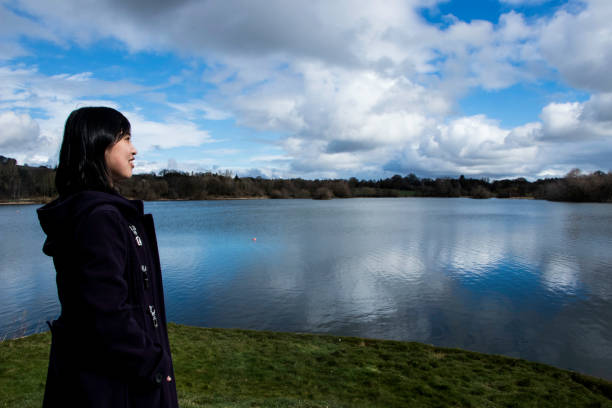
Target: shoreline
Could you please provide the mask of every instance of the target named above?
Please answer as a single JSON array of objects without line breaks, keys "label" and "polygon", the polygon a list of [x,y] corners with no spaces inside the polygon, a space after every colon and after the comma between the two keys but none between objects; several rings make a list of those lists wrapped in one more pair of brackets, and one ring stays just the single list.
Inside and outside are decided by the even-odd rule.
[{"label": "shoreline", "polygon": [[[497,406],[534,406],[555,408],[560,406],[601,407],[612,405],[612,381],[525,360],[452,348],[436,347],[421,343],[331,335],[195,327],[170,323],[168,327],[180,404],[194,408],[213,407],[243,408],[251,406],[285,408],[295,407],[310,408],[361,408],[421,406],[469,406],[474,407]],[[39,407],[42,400],[51,338],[49,331],[17,339],[0,342],[0,366],[5,367],[0,374],[0,398],[3,407]]]},{"label": "shoreline", "polygon": [[[291,197],[279,198],[273,198],[268,196],[252,197],[239,197],[220,196],[216,197],[213,197],[201,199],[194,199],[180,198],[176,199],[162,198],[151,200],[141,200],[147,202],[168,202],[175,201],[179,202],[184,201],[212,201],[235,200],[284,200],[304,199],[320,201],[321,200],[310,197],[300,198]],[[374,199],[383,198],[397,198],[401,199],[406,198],[465,198],[485,201],[489,199],[512,200],[539,200],[534,197],[523,196],[515,197],[505,197],[501,198],[497,197],[492,197],[484,199],[469,196],[449,197],[425,196],[411,196],[407,197],[387,196],[359,196],[355,197],[335,197],[327,200],[338,200],[362,198],[370,198]],[[4,200],[0,201],[0,206],[7,205],[45,205],[58,197],[54,197],[52,198],[44,198],[36,199],[36,198],[17,200]],[[125,197],[129,199],[137,199],[139,198]]]},{"label": "shoreline", "polygon": [[43,205],[53,200],[51,199],[45,200],[27,199],[23,199],[25,200],[21,200],[13,201],[15,200],[7,201],[0,201],[0,205],[29,205],[38,204]]},{"label": "shoreline", "polygon": [[[505,197],[490,197],[486,198],[465,196],[448,197],[432,196],[419,196],[413,195],[411,196],[364,196],[342,197],[336,197],[325,199],[321,199],[310,197],[289,197],[275,198],[267,196],[249,197],[238,197],[222,196],[199,199],[178,198],[178,199],[161,198],[150,200],[141,200],[145,202],[198,201],[260,200],[290,200],[303,199],[319,201],[354,199],[376,199],[383,198],[406,199],[434,198],[443,199],[461,198],[466,199],[471,199],[479,201],[484,201],[492,199],[497,200],[529,200],[579,204],[612,204],[612,201],[564,201],[550,200],[527,196]],[[0,201],[0,206],[29,205],[45,205],[58,197],[51,198],[42,198],[38,199],[34,198],[17,200],[8,200]],[[129,199],[140,199],[132,197],[125,197]]]}]

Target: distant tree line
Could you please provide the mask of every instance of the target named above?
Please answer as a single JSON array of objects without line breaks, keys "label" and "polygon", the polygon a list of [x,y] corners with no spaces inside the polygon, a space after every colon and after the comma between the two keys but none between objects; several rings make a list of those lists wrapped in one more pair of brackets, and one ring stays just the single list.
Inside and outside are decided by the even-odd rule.
[{"label": "distant tree line", "polygon": [[54,182],[55,178],[55,171],[46,167],[34,167],[17,165],[16,159],[7,158],[0,155],[0,200],[8,201],[33,199],[39,201],[45,201],[57,195]]},{"label": "distant tree line", "polygon": [[[119,183],[118,188],[124,196],[146,200],[172,200],[176,199],[195,200],[229,198],[301,198],[323,199],[359,197],[431,197],[510,198],[531,198],[558,201],[589,202],[612,202],[612,172],[597,171],[591,174],[584,174],[578,169],[574,169],[562,178],[548,178],[530,182],[524,178],[497,180],[467,178],[463,176],[456,178],[420,178],[413,174],[405,176],[395,175],[389,178],[375,180],[341,179],[307,180],[299,178],[289,179],[270,179],[259,177],[239,177],[228,172],[220,173],[205,172],[197,173],[164,170],[159,173],[139,174]],[[0,156],[0,201],[34,200],[42,202],[52,200],[57,194],[54,184],[55,170],[43,166],[37,167],[17,165],[16,160]]]}]

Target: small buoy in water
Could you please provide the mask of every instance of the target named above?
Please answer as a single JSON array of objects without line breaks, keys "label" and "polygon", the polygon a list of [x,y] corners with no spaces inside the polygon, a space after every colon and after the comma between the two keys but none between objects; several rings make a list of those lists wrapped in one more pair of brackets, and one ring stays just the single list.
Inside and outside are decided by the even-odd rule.
[{"label": "small buoy in water", "polygon": [[252,237],[252,241],[256,241],[256,240],[255,236],[253,239]]}]

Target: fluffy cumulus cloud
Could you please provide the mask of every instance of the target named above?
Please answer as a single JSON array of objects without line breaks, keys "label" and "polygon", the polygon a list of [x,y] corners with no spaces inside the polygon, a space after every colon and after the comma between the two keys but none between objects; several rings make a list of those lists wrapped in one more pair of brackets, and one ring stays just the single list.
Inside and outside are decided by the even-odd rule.
[{"label": "fluffy cumulus cloud", "polygon": [[[211,87],[204,99],[167,103],[172,113],[156,122],[136,109],[130,113],[135,129],[147,136],[140,145],[142,152],[201,145],[211,140],[211,133],[194,124],[197,117],[212,120],[232,119],[240,127],[281,135],[275,145],[284,151],[279,160],[251,162],[265,174],[331,177],[399,171],[431,172],[441,175],[465,174],[499,176],[532,176],[588,164],[595,156],[574,154],[579,143],[583,152],[610,152],[612,91],[612,78],[607,71],[612,62],[612,4],[607,0],[572,1],[548,17],[528,19],[514,11],[501,15],[496,22],[477,20],[466,22],[448,15],[444,26],[431,24],[422,17],[418,9],[437,5],[435,0],[391,0],[382,5],[364,0],[290,2],[279,0],[260,2],[237,0],[231,2],[112,0],[43,2],[35,0],[19,0],[14,6],[33,18],[26,18],[0,7],[12,27],[0,30],[3,45],[15,56],[26,52],[16,39],[29,35],[64,46],[73,42],[87,48],[101,39],[113,39],[134,52],[169,52],[206,62],[200,80]],[[31,67],[0,66],[0,119],[15,129],[0,136],[0,147],[40,145],[36,140],[48,140],[46,148],[30,154],[51,155],[63,119],[72,108],[95,100],[113,105],[116,98],[156,91],[128,82],[101,81],[91,72],[44,76]],[[534,84],[555,75],[569,85],[592,93],[589,101],[555,101],[542,108],[539,121],[512,128],[503,128],[498,120],[481,115],[457,117],[458,102],[470,89],[501,90],[520,83]],[[502,0],[511,6],[543,3],[535,0]],[[40,110],[45,113],[33,120],[31,110]]]},{"label": "fluffy cumulus cloud", "polygon": [[10,150],[16,150],[24,145],[30,145],[38,139],[40,135],[40,130],[38,124],[27,114],[18,115],[12,112],[4,112],[0,114],[0,126],[3,130],[2,134],[0,134],[0,148]]},{"label": "fluffy cumulus cloud", "polygon": [[546,106],[542,111],[541,117],[543,126],[542,139],[562,139],[570,141],[609,140],[612,136],[612,116],[609,109],[612,108],[612,94],[598,94],[592,97],[587,102],[581,103],[574,102],[566,103],[553,103]]},{"label": "fluffy cumulus cloud", "polygon": [[612,62],[612,27],[609,23],[612,19],[612,3],[607,0],[590,0],[584,3],[584,7],[578,10],[573,8],[563,9],[556,13],[551,20],[543,28],[539,43],[543,54],[548,61],[559,70],[565,80],[575,86],[597,92],[612,92],[612,77],[609,73]]}]

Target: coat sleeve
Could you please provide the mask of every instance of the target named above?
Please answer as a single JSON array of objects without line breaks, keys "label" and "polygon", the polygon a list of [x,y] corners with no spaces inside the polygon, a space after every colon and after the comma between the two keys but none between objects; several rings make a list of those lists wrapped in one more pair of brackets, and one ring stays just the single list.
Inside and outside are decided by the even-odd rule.
[{"label": "coat sleeve", "polygon": [[136,313],[143,313],[142,308],[128,303],[128,285],[125,274],[128,258],[128,249],[130,245],[122,216],[114,209],[101,209],[90,213],[80,224],[76,232],[78,250],[79,295],[84,308],[82,315],[85,320],[83,324],[95,343],[101,350],[91,350],[91,353],[99,353],[99,359],[105,370],[127,380],[158,385],[170,374],[171,366],[170,357],[137,320]]}]

